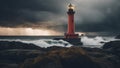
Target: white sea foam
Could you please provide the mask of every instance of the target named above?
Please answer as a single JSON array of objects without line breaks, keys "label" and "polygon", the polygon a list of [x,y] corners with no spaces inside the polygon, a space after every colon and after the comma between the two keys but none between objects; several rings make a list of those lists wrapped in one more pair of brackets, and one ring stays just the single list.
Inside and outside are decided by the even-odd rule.
[{"label": "white sea foam", "polygon": [[[41,47],[45,47],[46,49],[46,47],[55,46],[67,47],[71,47],[73,45],[65,41],[61,40],[56,40],[48,39],[44,39],[30,40],[16,39],[0,39],[0,41],[17,41],[25,43],[31,43]],[[114,39],[114,37],[103,37],[97,36],[93,38],[92,38],[85,36],[80,38],[82,39],[81,40],[83,44],[83,46],[88,47],[98,47],[99,48],[104,45],[105,41],[106,42],[117,40],[118,39]]]},{"label": "white sea foam", "polygon": [[102,37],[89,38],[85,36],[86,37],[82,37],[81,40],[83,43],[83,45],[103,45],[99,42],[104,41]]},{"label": "white sea foam", "polygon": [[0,41],[17,41],[25,43],[31,43],[41,47],[45,47],[46,49],[46,47],[55,46],[67,47],[71,47],[72,45],[71,44],[67,42],[62,40],[58,40],[46,39],[32,40],[27,40],[15,39],[9,40],[11,39],[0,39]]}]

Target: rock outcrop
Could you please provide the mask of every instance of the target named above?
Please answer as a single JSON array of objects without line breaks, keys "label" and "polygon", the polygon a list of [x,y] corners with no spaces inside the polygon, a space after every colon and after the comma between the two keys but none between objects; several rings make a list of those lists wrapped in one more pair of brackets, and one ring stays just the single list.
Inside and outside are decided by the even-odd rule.
[{"label": "rock outcrop", "polygon": [[13,49],[29,49],[33,50],[31,49],[40,50],[41,48],[33,44],[28,44],[20,42],[15,41],[9,42],[11,41],[0,41],[0,50],[4,50]]},{"label": "rock outcrop", "polygon": [[105,44],[103,47],[104,50],[108,51],[108,52],[120,57],[120,41],[112,41],[110,42]]},{"label": "rock outcrop", "polygon": [[116,39],[120,39],[120,35],[118,35],[114,38]]},{"label": "rock outcrop", "polygon": [[69,48],[63,48],[59,50],[52,50],[50,51],[46,54],[42,56],[39,56],[33,59],[25,61],[21,68],[100,68],[98,64],[96,63],[88,56],[87,55],[84,50],[79,47],[73,47]]},{"label": "rock outcrop", "polygon": [[120,66],[120,41],[112,41],[107,43],[101,48],[93,48],[81,47],[75,46],[67,48],[65,47],[59,47],[55,46],[46,48],[42,48],[37,46],[33,44],[28,44],[19,42],[15,42],[1,41],[0,44],[0,68],[119,68]]}]

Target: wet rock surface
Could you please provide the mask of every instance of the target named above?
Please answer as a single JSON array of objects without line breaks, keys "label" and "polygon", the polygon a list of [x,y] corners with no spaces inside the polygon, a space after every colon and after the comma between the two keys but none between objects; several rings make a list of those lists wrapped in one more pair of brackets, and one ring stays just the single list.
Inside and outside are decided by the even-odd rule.
[{"label": "wet rock surface", "polygon": [[107,43],[101,48],[93,48],[83,47],[75,46],[67,48],[65,47],[59,47],[55,46],[46,48],[42,48],[37,46],[33,44],[29,44],[18,42],[12,42],[4,41],[0,41],[0,68],[119,68],[120,66],[120,41],[112,41]]}]

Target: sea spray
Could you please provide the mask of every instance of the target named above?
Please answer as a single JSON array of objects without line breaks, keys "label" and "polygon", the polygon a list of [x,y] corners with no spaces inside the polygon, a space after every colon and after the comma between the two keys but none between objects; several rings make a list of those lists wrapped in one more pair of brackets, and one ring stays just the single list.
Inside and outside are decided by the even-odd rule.
[{"label": "sea spray", "polygon": [[67,47],[71,47],[73,45],[67,42],[62,40],[58,40],[46,39],[32,40],[27,40],[15,39],[9,40],[11,39],[0,39],[0,41],[17,41],[25,43],[31,43],[41,47],[47,48],[46,47],[56,46]]},{"label": "sea spray", "polygon": [[[66,47],[70,47],[73,45],[68,42],[62,40],[58,40],[46,39],[0,39],[0,41],[17,41],[25,43],[31,43],[41,47],[47,48],[45,47],[57,46]],[[90,37],[85,36],[81,37],[81,40],[83,44],[82,46],[84,47],[88,47],[95,48],[93,47],[99,48],[104,45],[105,41],[106,42],[117,40],[118,39],[114,39],[114,37],[100,37],[102,36]]]},{"label": "sea spray", "polygon": [[103,44],[99,42],[106,41],[101,37],[90,38],[86,36],[85,36],[81,38],[81,40],[83,43],[83,45],[101,45]]}]

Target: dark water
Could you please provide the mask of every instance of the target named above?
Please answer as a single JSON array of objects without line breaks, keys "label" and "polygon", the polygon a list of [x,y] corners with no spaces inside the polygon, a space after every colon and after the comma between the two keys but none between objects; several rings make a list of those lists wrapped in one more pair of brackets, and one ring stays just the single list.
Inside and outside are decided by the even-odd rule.
[{"label": "dark water", "polygon": [[[48,39],[59,38],[63,38],[65,36],[0,36],[0,39],[33,39],[31,40],[40,39]],[[99,36],[102,37],[116,37],[114,36]],[[93,38],[97,36],[95,36],[88,36],[86,37]]]},{"label": "dark water", "polygon": [[34,40],[41,39],[49,39],[58,38],[62,38],[64,36],[0,36],[0,39],[30,39]]}]

